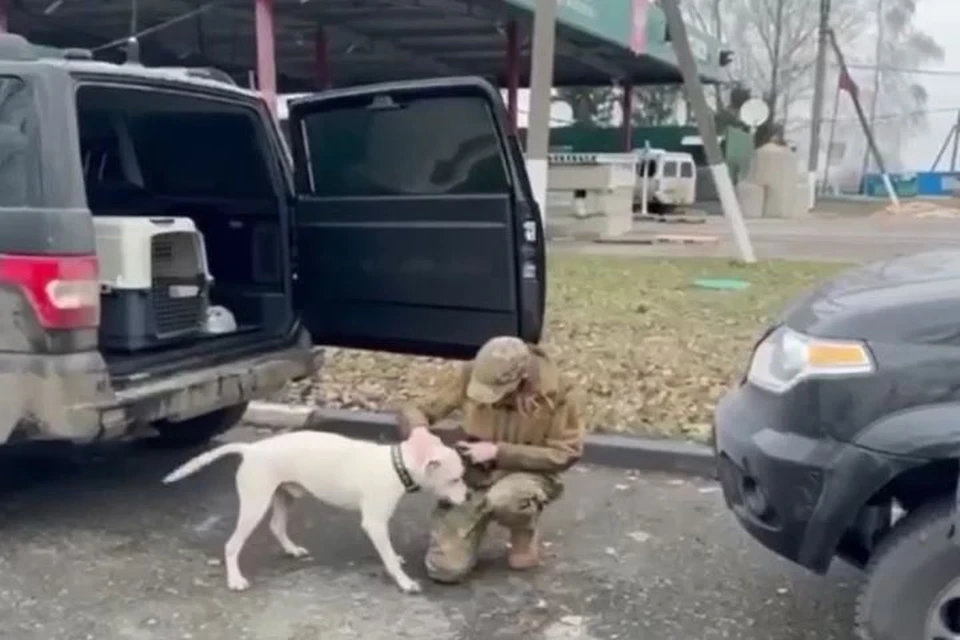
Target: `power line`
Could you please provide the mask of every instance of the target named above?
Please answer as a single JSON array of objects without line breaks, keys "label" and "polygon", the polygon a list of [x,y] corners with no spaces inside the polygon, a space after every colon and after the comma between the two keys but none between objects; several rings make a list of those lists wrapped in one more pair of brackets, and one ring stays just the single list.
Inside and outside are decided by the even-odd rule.
[{"label": "power line", "polygon": [[[883,114],[878,114],[875,118],[876,121],[890,120],[941,113],[948,113],[955,114],[960,112],[960,107],[944,107],[940,108],[934,108]],[[802,126],[806,125],[810,123],[810,119],[791,119],[791,124],[798,124]],[[837,122],[853,120],[857,120],[855,116],[842,116],[835,119]],[[833,118],[825,118],[824,122],[830,122],[834,120]]]},{"label": "power line", "polygon": [[[879,65],[880,70],[911,74],[922,75],[951,76],[960,76],[960,69],[937,69],[915,68],[900,67],[891,65]],[[853,69],[874,70],[878,69],[878,65],[852,63],[848,63],[846,67]],[[838,67],[835,63],[833,66]]]}]

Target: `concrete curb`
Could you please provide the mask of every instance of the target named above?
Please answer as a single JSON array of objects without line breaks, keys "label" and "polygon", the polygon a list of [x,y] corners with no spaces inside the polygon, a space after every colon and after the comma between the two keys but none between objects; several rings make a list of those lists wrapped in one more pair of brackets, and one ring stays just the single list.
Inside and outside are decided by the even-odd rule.
[{"label": "concrete curb", "polygon": [[[587,439],[583,462],[617,468],[673,473],[711,479],[717,478],[713,453],[709,447],[691,442],[651,439],[611,434],[590,434]],[[390,414],[348,410],[316,408],[303,405],[290,405],[266,402],[251,402],[243,420],[258,427],[286,430],[310,428],[375,441],[391,441],[396,439],[395,419]]]}]

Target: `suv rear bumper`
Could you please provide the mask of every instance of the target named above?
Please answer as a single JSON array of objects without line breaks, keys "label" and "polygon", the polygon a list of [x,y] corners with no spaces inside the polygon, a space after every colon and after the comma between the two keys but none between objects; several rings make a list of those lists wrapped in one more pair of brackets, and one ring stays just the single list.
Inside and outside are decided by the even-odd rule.
[{"label": "suv rear bumper", "polygon": [[262,354],[151,380],[147,378],[117,391],[112,388],[106,365],[98,352],[53,356],[0,353],[0,386],[4,391],[4,399],[0,406],[0,444],[28,440],[65,440],[81,443],[120,437],[127,434],[133,426],[163,419],[179,421],[269,395],[281,389],[288,381],[310,375],[319,365],[317,357],[311,352],[309,335],[303,330],[294,344]]},{"label": "suv rear bumper", "polygon": [[873,495],[902,470],[915,465],[917,461],[878,453],[824,436],[810,436],[787,432],[759,407],[755,399],[760,390],[744,385],[728,393],[719,403],[715,415],[715,446],[719,475],[726,502],[746,531],[768,549],[817,573],[827,572],[844,535],[856,522],[861,510]]}]

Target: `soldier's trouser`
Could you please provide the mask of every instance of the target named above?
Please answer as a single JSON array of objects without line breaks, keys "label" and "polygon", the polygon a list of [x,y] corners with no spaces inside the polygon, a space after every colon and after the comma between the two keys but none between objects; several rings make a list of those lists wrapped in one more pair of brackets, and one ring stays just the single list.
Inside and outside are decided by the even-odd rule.
[{"label": "soldier's trouser", "polygon": [[476,567],[478,550],[489,523],[493,521],[513,531],[533,531],[544,507],[562,494],[562,484],[555,475],[516,472],[505,476],[488,488],[472,492],[464,504],[456,506],[441,503],[436,507],[431,519],[430,541],[425,563],[429,577],[439,582],[455,583],[466,577]]}]

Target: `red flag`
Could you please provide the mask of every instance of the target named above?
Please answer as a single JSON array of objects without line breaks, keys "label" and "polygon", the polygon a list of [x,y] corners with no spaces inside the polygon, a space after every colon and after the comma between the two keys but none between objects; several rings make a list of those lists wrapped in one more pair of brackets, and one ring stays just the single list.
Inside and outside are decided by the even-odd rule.
[{"label": "red flag", "polygon": [[842,68],[840,74],[838,84],[839,89],[847,92],[852,97],[856,98],[860,92],[858,86],[854,81],[846,68]]}]

